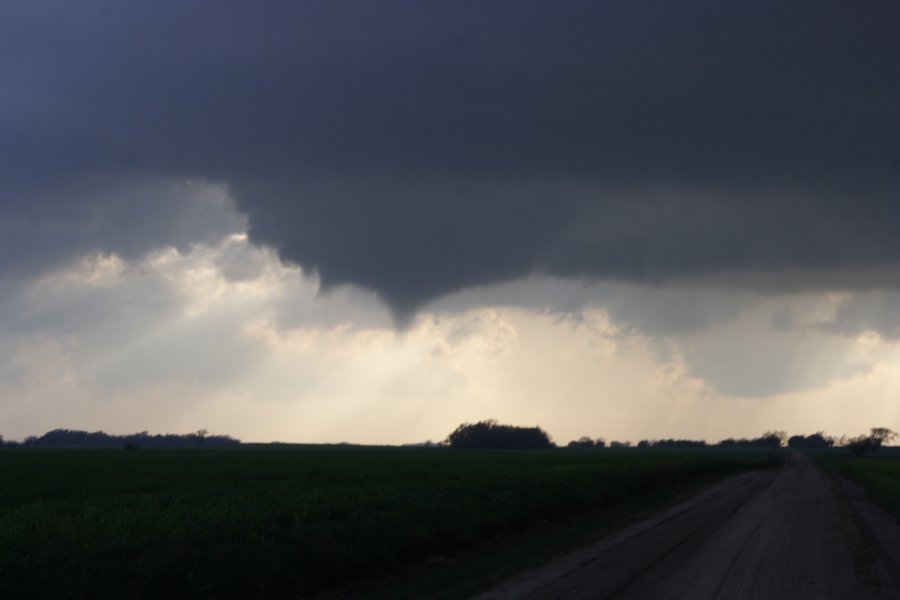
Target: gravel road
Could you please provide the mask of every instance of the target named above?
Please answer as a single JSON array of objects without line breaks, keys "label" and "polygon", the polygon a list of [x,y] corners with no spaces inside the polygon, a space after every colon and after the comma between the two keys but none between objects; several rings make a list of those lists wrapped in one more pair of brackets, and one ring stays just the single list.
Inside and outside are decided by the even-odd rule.
[{"label": "gravel road", "polygon": [[497,588],[476,596],[476,600],[537,599],[734,599],[900,599],[900,525],[869,502],[859,488],[822,474],[804,455],[792,452],[782,469],[744,474],[728,479],[679,504],[538,569],[521,574]]}]

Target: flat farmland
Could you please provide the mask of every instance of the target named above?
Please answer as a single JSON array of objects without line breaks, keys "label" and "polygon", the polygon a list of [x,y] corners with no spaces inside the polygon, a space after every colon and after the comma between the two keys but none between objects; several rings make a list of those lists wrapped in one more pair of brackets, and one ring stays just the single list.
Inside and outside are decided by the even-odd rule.
[{"label": "flat farmland", "polygon": [[[275,446],[185,450],[75,450],[3,449],[0,453],[0,597],[67,598],[245,598],[313,597],[323,595],[409,597],[433,594],[437,597],[463,596],[495,576],[520,568],[529,556],[470,567],[468,561],[492,547],[496,556],[513,547],[536,548],[539,554],[555,545],[541,540],[585,534],[582,530],[608,515],[626,519],[730,474],[777,465],[783,455],[769,452],[624,450],[473,451],[421,448]],[[471,582],[459,582],[459,569],[474,573]]]}]

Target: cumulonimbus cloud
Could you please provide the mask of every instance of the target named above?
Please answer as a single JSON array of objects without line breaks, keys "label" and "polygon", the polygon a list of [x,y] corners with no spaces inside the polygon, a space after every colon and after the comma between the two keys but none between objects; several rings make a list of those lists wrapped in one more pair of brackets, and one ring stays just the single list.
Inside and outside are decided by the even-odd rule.
[{"label": "cumulonimbus cloud", "polygon": [[[742,5],[703,1],[677,4],[647,1],[555,4],[529,2],[411,4],[402,2],[120,3],[105,12],[86,4],[20,3],[0,7],[0,65],[3,69],[0,144],[5,169],[0,187],[3,227],[38,205],[67,221],[68,206],[85,205],[84,182],[94,191],[132,182],[198,177],[222,183],[248,218],[251,240],[276,248],[283,259],[318,273],[324,286],[353,284],[377,292],[402,322],[428,301],[454,291],[540,273],[558,276],[656,281],[678,278],[766,281],[768,286],[883,286],[884,272],[900,259],[900,112],[900,79],[895,77],[900,4],[886,0],[851,6],[836,0],[807,5],[771,1]],[[48,200],[47,188],[72,191],[65,204]],[[90,242],[107,246],[114,233],[100,228]],[[106,206],[140,202],[121,195]]]}]

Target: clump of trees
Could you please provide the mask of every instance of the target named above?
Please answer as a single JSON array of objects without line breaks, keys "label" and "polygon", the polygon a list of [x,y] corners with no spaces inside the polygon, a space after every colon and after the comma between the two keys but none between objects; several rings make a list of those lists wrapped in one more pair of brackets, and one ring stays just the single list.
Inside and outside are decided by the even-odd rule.
[{"label": "clump of trees", "polygon": [[602,438],[593,439],[587,436],[583,436],[577,440],[570,441],[567,445],[568,448],[580,448],[584,449],[589,448],[602,448],[606,447],[606,441]]},{"label": "clump of trees", "polygon": [[885,444],[896,438],[898,434],[890,429],[882,427],[870,428],[870,435],[863,435],[853,438],[846,443],[846,447],[852,455],[859,457],[871,452],[877,451]]},{"label": "clump of trees", "polygon": [[793,448],[831,448],[835,443],[834,437],[826,436],[822,430],[813,434],[807,436],[799,435],[794,435],[788,438],[788,447]]},{"label": "clump of trees", "polygon": [[448,436],[447,442],[451,448],[470,449],[542,449],[555,447],[552,440],[548,434],[539,427],[522,427],[500,424],[495,420],[491,419],[472,424],[464,423]]},{"label": "clump of trees", "polygon": [[776,449],[782,446],[788,437],[785,431],[768,431],[758,438],[748,439],[744,438],[738,439],[728,438],[719,442],[717,446],[721,448],[769,448]]}]

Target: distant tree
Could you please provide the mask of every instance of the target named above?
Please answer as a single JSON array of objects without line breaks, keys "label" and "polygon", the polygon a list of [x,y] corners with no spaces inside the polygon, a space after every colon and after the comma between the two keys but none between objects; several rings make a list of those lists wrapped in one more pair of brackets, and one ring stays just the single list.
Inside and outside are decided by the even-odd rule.
[{"label": "distant tree", "polygon": [[846,448],[853,456],[860,457],[877,449],[871,437],[867,436],[860,436],[850,439],[845,446]]},{"label": "distant tree", "polygon": [[760,442],[759,445],[774,448],[778,448],[784,445],[787,439],[787,434],[783,431],[766,431],[761,437],[756,439]]},{"label": "distant tree", "polygon": [[595,447],[599,448],[603,448],[607,446],[606,442],[604,438],[597,438],[595,441]]},{"label": "distant tree", "polygon": [[469,449],[533,449],[550,448],[554,446],[549,435],[538,427],[527,428],[500,424],[493,420],[487,420],[472,424],[466,423],[462,424],[448,436],[447,441],[452,448]]},{"label": "distant tree", "polygon": [[650,441],[645,439],[646,440],[641,440],[637,443],[637,447],[640,448],[648,448],[652,447],[653,443],[653,442]]},{"label": "distant tree", "polygon": [[610,448],[620,449],[621,448],[630,448],[633,444],[629,441],[611,441],[610,444]]},{"label": "distant tree", "polygon": [[834,438],[827,436],[821,431],[807,436],[799,435],[795,435],[788,438],[787,445],[791,448],[827,448],[833,446],[835,442]]},{"label": "distant tree", "polygon": [[570,441],[567,445],[568,448],[594,448],[596,445],[593,439],[587,436],[583,436],[577,440]]},{"label": "distant tree", "polygon": [[191,435],[199,445],[206,439],[209,433],[207,429],[199,429]]},{"label": "distant tree", "polygon": [[870,428],[870,437],[874,445],[879,448],[897,437],[897,433],[887,428],[882,427]]},{"label": "distant tree", "polygon": [[860,457],[868,453],[877,451],[885,444],[896,438],[897,433],[887,428],[879,427],[871,428],[868,436],[863,435],[849,440],[845,446],[852,455]]}]

